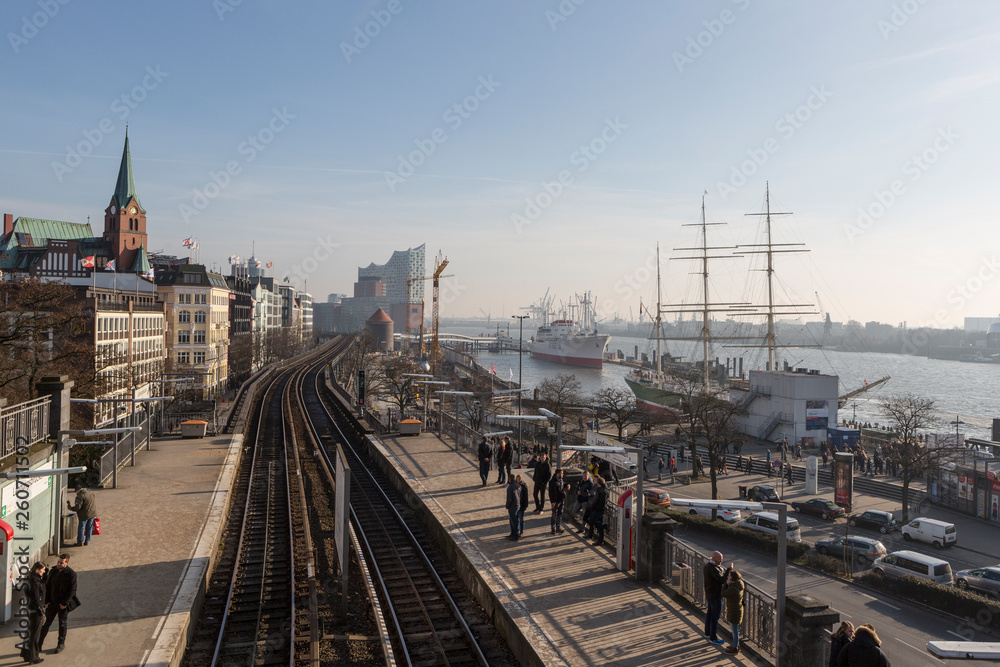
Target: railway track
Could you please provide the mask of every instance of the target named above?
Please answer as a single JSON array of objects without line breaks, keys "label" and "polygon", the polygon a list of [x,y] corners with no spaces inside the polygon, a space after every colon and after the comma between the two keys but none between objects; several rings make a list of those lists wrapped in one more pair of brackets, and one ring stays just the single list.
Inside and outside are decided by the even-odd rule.
[{"label": "railway track", "polygon": [[[366,431],[340,397],[326,389],[321,367],[316,366],[305,374],[301,401],[306,408],[317,442],[341,442],[351,470],[351,521],[362,547],[362,556],[375,584],[387,624],[393,632],[392,642],[393,654],[388,660],[407,665],[499,665],[516,664],[486,616],[425,532],[419,526],[416,517],[378,470],[368,464],[362,444]],[[332,469],[332,452],[323,450]]]}]

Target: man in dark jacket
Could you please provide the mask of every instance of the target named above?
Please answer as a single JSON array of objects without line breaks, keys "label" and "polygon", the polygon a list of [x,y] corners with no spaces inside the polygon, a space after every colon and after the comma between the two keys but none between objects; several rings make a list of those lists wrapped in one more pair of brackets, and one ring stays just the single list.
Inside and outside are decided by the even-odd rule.
[{"label": "man in dark jacket", "polygon": [[703,570],[705,595],[707,606],[705,621],[705,636],[710,642],[720,645],[724,643],[717,635],[718,622],[722,609],[722,588],[732,567],[726,570],[722,569],[723,553],[715,551],[709,562],[705,564]]},{"label": "man in dark jacket", "polygon": [[890,667],[890,663],[883,651],[879,648],[881,643],[874,628],[871,624],[865,624],[856,628],[852,641],[843,648],[840,652],[837,663],[839,667]]},{"label": "man in dark jacket", "polygon": [[546,487],[551,477],[551,468],[547,458],[547,454],[542,452],[535,467],[533,475],[533,497],[535,505],[535,513],[543,513],[545,502]]},{"label": "man in dark jacket", "polygon": [[605,528],[605,514],[608,498],[608,491],[606,487],[606,483],[603,478],[597,477],[597,486],[590,513],[590,519],[592,528],[596,530],[597,535],[594,542],[594,546],[602,546],[604,542]]},{"label": "man in dark jacket", "polygon": [[23,641],[20,653],[21,658],[31,664],[36,664],[43,661],[39,656],[41,630],[45,613],[45,589],[44,576],[47,568],[44,563],[38,562],[33,565],[24,593],[28,615],[28,632]]},{"label": "man in dark jacket", "polygon": [[482,486],[487,486],[489,472],[489,468],[492,452],[485,438],[483,438],[480,443],[478,449],[479,472],[482,482]]},{"label": "man in dark jacket", "polygon": [[38,645],[40,651],[51,625],[57,616],[59,620],[58,631],[58,643],[54,653],[60,653],[65,648],[65,641],[68,629],[68,613],[79,605],[79,601],[76,596],[77,588],[77,574],[69,566],[70,554],[59,554],[56,566],[50,570],[46,579],[46,620],[41,630]]},{"label": "man in dark jacket", "polygon": [[510,477],[510,467],[513,455],[511,448],[507,442],[507,438],[504,438],[498,451],[496,459],[498,470],[498,477],[497,484],[504,484]]},{"label": "man in dark jacket", "polygon": [[507,537],[508,540],[515,541],[519,538],[518,517],[518,513],[521,498],[520,487],[513,478],[506,486],[506,502],[505,507],[508,511],[510,527],[510,533]]},{"label": "man in dark jacket", "polygon": [[521,475],[519,473],[515,478],[516,483],[519,485],[519,493],[520,491],[518,514],[518,535],[519,537],[523,536],[524,528],[524,515],[529,501],[528,488]]},{"label": "man in dark jacket", "polygon": [[96,516],[96,502],[93,493],[84,487],[81,487],[76,490],[76,504],[71,506],[67,500],[67,505],[70,511],[76,512],[78,520],[78,537],[77,546],[88,546],[92,535]]},{"label": "man in dark jacket", "polygon": [[570,487],[569,484],[564,482],[563,471],[561,468],[557,468],[554,475],[548,484],[549,498],[551,503],[552,515],[550,521],[552,534],[562,533],[561,522],[562,514],[564,510],[566,494]]},{"label": "man in dark jacket", "polygon": [[582,474],[582,478],[577,487],[577,505],[574,510],[574,514],[582,511],[582,517],[583,525],[579,528],[580,532],[584,532],[589,518],[588,509],[589,502],[595,490],[595,484],[591,479],[588,471],[584,470]]}]

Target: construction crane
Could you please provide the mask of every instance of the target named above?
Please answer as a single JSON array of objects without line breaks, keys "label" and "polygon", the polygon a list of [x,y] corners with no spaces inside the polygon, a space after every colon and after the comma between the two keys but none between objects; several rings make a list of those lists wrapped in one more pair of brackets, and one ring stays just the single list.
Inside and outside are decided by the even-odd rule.
[{"label": "construction crane", "polygon": [[447,258],[443,256],[440,250],[435,260],[435,269],[432,277],[433,281],[432,306],[432,317],[433,333],[431,353],[431,371],[432,375],[437,375],[439,354],[439,280],[442,276],[443,271],[449,263]]},{"label": "construction crane", "polygon": [[[411,320],[409,310],[411,298],[411,283],[429,280],[433,280],[433,301],[434,323],[435,337],[437,330],[438,279],[444,277],[452,277],[453,273],[446,276],[439,275],[439,270],[443,270],[448,262],[447,258],[443,260],[444,264],[439,267],[437,263],[441,261],[441,254],[439,250],[439,254],[435,264],[435,272],[433,275],[406,279],[407,289],[406,295],[407,303],[406,330],[408,350],[411,347],[410,342]],[[423,355],[423,327],[424,311],[422,298],[421,303],[420,347],[419,354]]]}]

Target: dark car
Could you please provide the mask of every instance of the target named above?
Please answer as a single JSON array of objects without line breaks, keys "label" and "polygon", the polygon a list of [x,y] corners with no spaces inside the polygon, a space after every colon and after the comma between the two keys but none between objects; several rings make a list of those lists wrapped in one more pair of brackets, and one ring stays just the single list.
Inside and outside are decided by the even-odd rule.
[{"label": "dark car", "polygon": [[840,537],[818,540],[815,545],[817,551],[821,554],[842,557],[846,556],[862,564],[870,563],[887,553],[886,549],[882,543],[872,538],[850,536],[852,537]]},{"label": "dark car", "polygon": [[954,573],[955,585],[964,590],[970,589],[982,592],[995,597],[1000,597],[1000,567],[992,566],[994,567],[984,567],[965,570]]},{"label": "dark car", "polygon": [[780,502],[780,498],[773,487],[768,485],[757,485],[750,488],[748,492],[748,496],[751,501],[762,502]]},{"label": "dark car", "polygon": [[797,512],[817,516],[825,520],[834,520],[846,514],[845,510],[832,501],[815,498],[802,502],[795,502],[791,503],[792,508]]},{"label": "dark car", "polygon": [[859,514],[851,515],[848,520],[850,526],[860,527],[879,530],[880,533],[885,534],[900,527],[891,512],[874,510],[870,510]]}]

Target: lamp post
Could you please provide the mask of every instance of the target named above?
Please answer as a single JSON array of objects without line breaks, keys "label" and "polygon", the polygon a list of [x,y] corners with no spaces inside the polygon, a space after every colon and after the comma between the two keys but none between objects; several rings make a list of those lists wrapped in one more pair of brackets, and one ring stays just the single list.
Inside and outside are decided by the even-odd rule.
[{"label": "lamp post", "polygon": [[[556,420],[556,426],[557,452],[558,454],[557,467],[562,467],[562,429],[563,419],[558,415],[544,408],[539,408],[538,412],[551,420]],[[549,457],[551,460],[551,451],[549,450]]]},{"label": "lamp post", "polygon": [[[518,384],[518,388],[522,388],[522,367],[523,345],[523,323],[524,319],[528,318],[529,314],[523,315],[512,315],[512,319],[518,319],[519,323],[519,346],[518,355],[519,361]],[[519,458],[522,446],[522,433],[521,426],[519,423],[518,428],[518,440],[517,444]],[[518,395],[518,415],[522,415],[522,397],[520,393]],[[520,466],[520,458],[519,460],[519,468]]]}]

